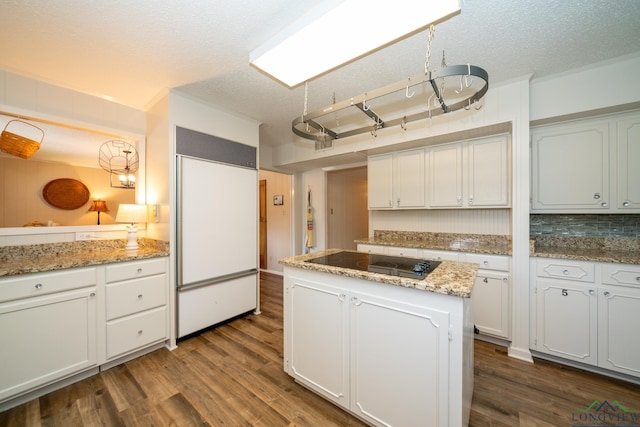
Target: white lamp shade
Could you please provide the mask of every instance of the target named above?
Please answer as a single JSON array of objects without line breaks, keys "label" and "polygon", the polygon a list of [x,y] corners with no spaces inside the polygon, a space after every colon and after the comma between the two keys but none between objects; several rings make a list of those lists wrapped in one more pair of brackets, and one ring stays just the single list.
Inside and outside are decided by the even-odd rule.
[{"label": "white lamp shade", "polygon": [[342,65],[409,36],[460,13],[459,0],[396,0],[392,2],[372,2],[368,0],[324,0],[307,14],[283,30],[267,42],[250,53],[250,63],[286,85],[292,87]]},{"label": "white lamp shade", "polygon": [[147,223],[147,209],[146,205],[126,204],[120,204],[117,213],[115,221],[117,222],[124,223],[134,224],[139,223]]}]

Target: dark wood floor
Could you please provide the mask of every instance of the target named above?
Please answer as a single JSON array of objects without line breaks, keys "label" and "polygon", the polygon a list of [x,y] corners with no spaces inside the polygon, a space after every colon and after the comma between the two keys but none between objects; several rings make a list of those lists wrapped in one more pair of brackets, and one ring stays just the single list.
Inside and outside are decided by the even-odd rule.
[{"label": "dark wood floor", "polygon": [[[262,314],[246,316],[184,341],[172,352],[162,349],[84,380],[0,414],[0,426],[188,426],[195,425],[230,426],[362,426],[361,422],[295,383],[283,371],[282,280],[278,275],[262,274]],[[640,413],[640,386],[548,362],[537,360],[532,364],[509,358],[505,348],[482,342],[475,341],[475,384],[470,426],[571,426],[577,424],[582,411],[594,401],[617,401],[629,410]],[[619,423],[611,425],[632,425]]]}]

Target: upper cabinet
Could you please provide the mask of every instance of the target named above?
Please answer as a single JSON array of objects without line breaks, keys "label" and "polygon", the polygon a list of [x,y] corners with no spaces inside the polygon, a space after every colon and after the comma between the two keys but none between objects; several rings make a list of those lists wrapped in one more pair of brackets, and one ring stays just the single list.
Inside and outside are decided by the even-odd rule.
[{"label": "upper cabinet", "polygon": [[532,130],[532,187],[531,210],[537,213],[617,213],[640,212],[640,190],[635,183],[640,182],[640,173],[637,166],[640,161],[640,115],[634,115],[615,118],[581,121],[537,128]]},{"label": "upper cabinet", "polygon": [[425,204],[425,149],[416,149],[381,155],[370,156],[368,160],[368,199],[369,209],[409,209],[424,208]]},{"label": "upper cabinet", "polygon": [[504,135],[493,137],[432,147],[429,151],[428,190],[428,208],[487,208],[508,207],[510,202],[509,195],[510,178],[508,137]]},{"label": "upper cabinet", "polygon": [[617,183],[617,202],[616,207],[623,210],[631,209],[640,210],[640,115],[617,122],[617,152],[616,161]]}]

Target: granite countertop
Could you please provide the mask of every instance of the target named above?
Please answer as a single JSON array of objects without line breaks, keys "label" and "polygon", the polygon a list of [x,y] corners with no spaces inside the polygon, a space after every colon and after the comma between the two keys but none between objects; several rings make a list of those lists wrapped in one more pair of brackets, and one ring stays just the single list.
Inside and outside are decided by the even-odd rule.
[{"label": "granite countertop", "polygon": [[80,267],[166,256],[170,255],[168,242],[143,238],[138,240],[139,248],[134,254],[125,250],[127,239],[84,241],[0,247],[0,277]]},{"label": "granite countertop", "polygon": [[561,259],[596,262],[602,262],[640,265],[640,240],[628,238],[603,238],[536,236],[530,246],[531,247],[530,256]]},{"label": "granite countertop", "polygon": [[342,276],[399,286],[466,298],[470,298],[479,264],[462,262],[444,261],[424,279],[420,280],[358,270],[304,262],[306,260],[344,251],[343,249],[330,249],[309,254],[280,259],[279,263],[285,266],[317,271]]},{"label": "granite countertop", "polygon": [[510,256],[512,252],[511,236],[495,235],[463,234],[395,231],[375,230],[373,237],[357,240],[354,241],[356,243],[389,246],[439,250],[500,255],[506,255]]}]

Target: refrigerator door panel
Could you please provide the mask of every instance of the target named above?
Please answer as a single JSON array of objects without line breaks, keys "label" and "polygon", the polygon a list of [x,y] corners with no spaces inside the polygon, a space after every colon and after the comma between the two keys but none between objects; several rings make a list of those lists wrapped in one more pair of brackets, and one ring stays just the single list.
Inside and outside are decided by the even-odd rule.
[{"label": "refrigerator door panel", "polygon": [[250,271],[257,270],[257,232],[258,222],[257,199],[258,180],[256,170],[201,159],[179,156],[178,208],[179,286],[185,286],[204,283],[208,280]]}]

